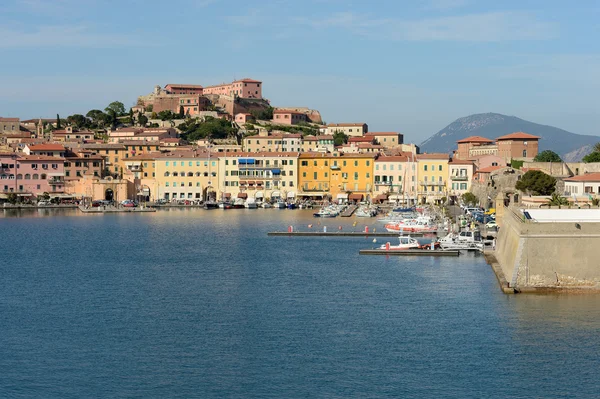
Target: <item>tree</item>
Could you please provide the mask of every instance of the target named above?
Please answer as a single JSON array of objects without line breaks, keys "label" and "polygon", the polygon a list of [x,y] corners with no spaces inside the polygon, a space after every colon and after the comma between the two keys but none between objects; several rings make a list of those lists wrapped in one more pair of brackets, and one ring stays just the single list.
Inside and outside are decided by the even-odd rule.
[{"label": "tree", "polygon": [[90,110],[86,115],[86,117],[90,119],[92,121],[92,125],[96,127],[103,128],[109,121],[109,116],[102,111],[101,110],[93,109],[95,110]]},{"label": "tree", "polygon": [[340,146],[347,143],[348,141],[348,137],[344,132],[340,131],[335,131],[333,135],[334,141],[334,145],[336,146]]},{"label": "tree", "polygon": [[133,124],[134,124],[134,113],[132,108],[130,108],[129,113],[130,122]]},{"label": "tree", "polygon": [[111,102],[105,109],[105,112],[110,115],[111,111],[114,113],[115,117],[122,116],[124,116],[126,112],[124,104],[118,101],[113,101],[115,102]]},{"label": "tree", "polygon": [[556,206],[569,205],[569,202],[567,198],[561,196],[557,193],[553,193],[550,200],[548,201],[548,205],[552,206]]},{"label": "tree", "polygon": [[515,187],[519,190],[534,195],[551,195],[555,191],[556,183],[556,179],[549,175],[548,175],[541,171],[536,170],[532,170],[525,173],[517,183]]},{"label": "tree", "polygon": [[260,120],[272,120],[273,118],[273,114],[274,108],[270,106],[266,108],[261,110],[253,110],[250,112],[254,117],[255,119]]},{"label": "tree", "polygon": [[477,204],[478,203],[478,199],[473,193],[469,192],[465,193],[461,196],[463,203],[467,205],[471,205],[473,206]]},{"label": "tree", "polygon": [[59,115],[60,114],[57,114],[56,121],[56,127],[57,129],[61,129],[61,121]]},{"label": "tree", "polygon": [[593,152],[600,152],[600,142],[598,143],[596,143],[593,148]]},{"label": "tree", "polygon": [[558,154],[553,151],[549,150],[545,150],[537,154],[535,158],[534,157],[534,162],[562,162],[562,160]]},{"label": "tree", "polygon": [[148,112],[153,112],[153,106],[151,103],[149,106],[148,104],[145,108],[145,111]]},{"label": "tree", "polygon": [[591,163],[600,162],[600,152],[597,152],[595,151],[583,157],[582,160],[585,163]]},{"label": "tree", "polygon": [[138,118],[137,118],[139,125],[143,127],[147,124],[148,120],[148,119],[145,115],[140,112],[139,114],[138,112]]},{"label": "tree", "polygon": [[15,205],[18,201],[18,197],[16,193],[8,193],[7,196],[7,200],[10,204]]},{"label": "tree", "polygon": [[77,128],[83,128],[87,127],[90,123],[89,119],[88,119],[84,116],[80,114],[75,114],[68,117],[67,118],[67,122],[73,126]]},{"label": "tree", "polygon": [[185,107],[181,106],[179,108],[179,115],[180,119],[183,119],[185,116],[184,108]]},{"label": "tree", "polygon": [[181,130],[181,137],[189,142],[207,138],[212,139],[223,139],[236,136],[238,131],[229,121],[220,118],[206,117],[205,122],[199,122],[196,120],[188,119],[177,127]]}]

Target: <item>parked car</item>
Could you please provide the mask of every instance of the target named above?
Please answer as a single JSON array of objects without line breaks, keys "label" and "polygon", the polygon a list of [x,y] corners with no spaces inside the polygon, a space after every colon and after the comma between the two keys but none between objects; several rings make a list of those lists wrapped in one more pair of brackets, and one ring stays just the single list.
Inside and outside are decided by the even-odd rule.
[{"label": "parked car", "polygon": [[121,202],[121,205],[125,207],[136,207],[137,205],[137,203],[135,201],[131,200],[125,200]]},{"label": "parked car", "polygon": [[92,202],[92,207],[98,207],[102,206],[102,201],[99,201],[97,200]]},{"label": "parked car", "polygon": [[46,206],[51,205],[51,202],[50,201],[46,201],[45,200],[37,202],[37,206]]},{"label": "parked car", "polygon": [[167,199],[161,198],[156,201],[156,204],[163,205],[168,203]]},{"label": "parked car", "polygon": [[493,221],[489,221],[486,225],[486,228],[493,228],[497,227],[496,221],[495,220],[491,220]]}]

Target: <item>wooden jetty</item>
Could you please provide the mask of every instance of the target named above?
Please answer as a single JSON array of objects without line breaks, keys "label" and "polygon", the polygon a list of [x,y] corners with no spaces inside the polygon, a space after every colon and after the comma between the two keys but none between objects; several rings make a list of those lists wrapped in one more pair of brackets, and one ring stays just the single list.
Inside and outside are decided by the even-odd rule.
[{"label": "wooden jetty", "polygon": [[429,250],[425,249],[419,250],[396,250],[374,249],[366,249],[358,251],[360,255],[375,255],[398,256],[432,256],[436,257],[440,256],[444,257],[445,256],[455,257],[459,256],[460,251],[456,250]]},{"label": "wooden jetty", "polygon": [[[345,231],[335,231],[331,232],[315,231],[304,231],[300,232],[295,231],[291,232],[268,232],[267,235],[270,236],[295,236],[306,237],[310,236],[329,237],[398,237],[400,233],[394,232],[379,232],[351,231],[353,232]],[[422,237],[424,233],[411,233],[410,236],[415,237]]]},{"label": "wooden jetty", "polygon": [[350,217],[355,212],[358,207],[355,205],[350,205],[339,215],[342,217]]}]

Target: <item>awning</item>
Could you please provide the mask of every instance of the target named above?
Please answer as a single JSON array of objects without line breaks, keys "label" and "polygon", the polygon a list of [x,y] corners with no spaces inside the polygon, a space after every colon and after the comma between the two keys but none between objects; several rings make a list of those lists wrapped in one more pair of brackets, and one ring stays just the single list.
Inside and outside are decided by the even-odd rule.
[{"label": "awning", "polygon": [[250,185],[254,185],[255,183],[255,181],[248,181],[249,186]]},{"label": "awning", "polygon": [[61,199],[69,198],[73,198],[77,197],[73,194],[51,194],[50,197],[55,198],[63,198]]},{"label": "awning", "polygon": [[248,183],[245,181],[239,181],[239,184],[241,185],[245,185]]},{"label": "awning", "polygon": [[238,196],[237,197],[242,199],[246,199],[248,197],[247,193],[238,193]]},{"label": "awning", "polygon": [[231,193],[224,193],[224,197],[227,198],[231,198]]},{"label": "awning", "polygon": [[273,191],[271,195],[271,198],[279,198],[280,196],[280,192],[278,191]]},{"label": "awning", "polygon": [[281,170],[279,169],[272,169],[272,174],[275,175],[279,175],[281,174]]},{"label": "awning", "polygon": [[263,182],[261,181],[257,181],[256,184],[258,186],[262,186],[263,184]]},{"label": "awning", "polygon": [[238,164],[255,164],[255,159],[249,158],[242,158],[238,159]]},{"label": "awning", "polygon": [[385,194],[380,194],[375,197],[374,201],[383,201],[387,200],[387,195]]},{"label": "awning", "polygon": [[287,198],[291,198],[295,197],[295,192],[288,192],[287,194]]},{"label": "awning", "polygon": [[264,195],[262,191],[257,191],[255,194],[255,198],[264,198]]},{"label": "awning", "polygon": [[342,194],[337,194],[336,198],[339,199],[348,199],[348,194],[344,193]]},{"label": "awning", "polygon": [[363,194],[350,194],[348,198],[353,201],[361,201],[363,198]]}]

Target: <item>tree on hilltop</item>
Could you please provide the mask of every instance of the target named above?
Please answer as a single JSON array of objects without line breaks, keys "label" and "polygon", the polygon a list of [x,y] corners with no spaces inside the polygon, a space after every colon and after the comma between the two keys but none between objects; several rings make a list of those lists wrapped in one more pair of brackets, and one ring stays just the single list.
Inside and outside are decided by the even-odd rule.
[{"label": "tree on hilltop", "polygon": [[124,116],[126,112],[125,107],[123,103],[118,101],[113,101],[115,102],[111,102],[105,109],[105,112],[108,114],[114,113],[115,117]]},{"label": "tree on hilltop", "polygon": [[334,141],[334,145],[336,146],[340,146],[347,143],[348,141],[348,135],[341,131],[335,131],[333,134]]},{"label": "tree on hilltop", "polygon": [[474,194],[470,192],[465,192],[461,197],[464,204],[469,205],[475,205],[478,203],[478,199]]},{"label": "tree on hilltop", "polygon": [[600,162],[600,152],[597,152],[595,151],[583,157],[582,160],[585,163],[593,163]]}]

